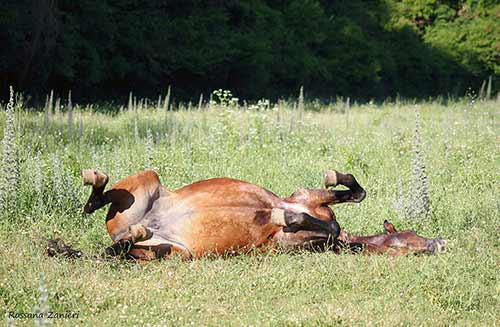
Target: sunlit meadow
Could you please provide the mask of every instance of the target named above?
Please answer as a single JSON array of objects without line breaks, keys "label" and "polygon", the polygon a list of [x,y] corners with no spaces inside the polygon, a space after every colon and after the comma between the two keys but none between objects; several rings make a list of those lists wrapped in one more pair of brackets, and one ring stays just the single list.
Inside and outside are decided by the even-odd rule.
[{"label": "sunlit meadow", "polygon": [[[103,325],[219,325],[246,326],[289,325],[293,326],[340,325],[476,325],[491,326],[499,323],[499,150],[499,102],[462,100],[412,103],[404,102],[359,105],[340,99],[328,105],[313,101],[282,101],[275,104],[263,100],[253,105],[243,105],[226,92],[215,93],[211,102],[202,99],[196,104],[177,105],[170,103],[170,94],[154,103],[136,100],[131,94],[129,104],[122,107],[111,105],[82,106],[49,96],[45,108],[30,108],[20,97],[0,115],[0,135],[5,135],[2,145],[0,236],[0,313],[10,325],[28,325],[41,324],[94,326]],[[287,196],[299,187],[320,188],[322,170],[333,169],[354,174],[369,196],[360,204],[343,204],[334,208],[340,225],[354,234],[373,234],[381,232],[384,219],[390,220],[400,229],[412,229],[425,236],[446,238],[450,245],[446,253],[435,256],[392,257],[326,253],[269,253],[258,255],[184,261],[177,258],[143,265],[117,260],[95,262],[94,258],[111,242],[104,228],[105,209],[88,216],[81,212],[90,190],[82,185],[80,171],[85,168],[97,168],[108,174],[112,183],[147,167],[156,170],[165,186],[173,190],[198,180],[223,176],[241,179],[261,185],[281,196]],[[83,259],[48,258],[45,254],[46,239],[57,237],[83,251]],[[77,313],[77,317],[54,319],[9,319],[9,313],[49,312]]]}]

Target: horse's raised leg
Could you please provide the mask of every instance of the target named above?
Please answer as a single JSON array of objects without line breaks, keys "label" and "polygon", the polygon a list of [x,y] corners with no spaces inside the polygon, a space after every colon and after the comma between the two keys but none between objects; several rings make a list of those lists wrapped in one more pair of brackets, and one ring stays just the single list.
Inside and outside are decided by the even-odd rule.
[{"label": "horse's raised leg", "polygon": [[82,170],[82,174],[84,185],[92,185],[92,192],[87,202],[84,207],[84,212],[89,214],[102,207],[110,203],[110,199],[105,195],[104,190],[109,180],[108,176],[91,168],[86,170]]},{"label": "horse's raised leg", "polygon": [[317,190],[319,191],[323,191],[323,198],[324,204],[335,204],[345,202],[353,202],[358,203],[362,201],[366,196],[366,192],[360,185],[352,174],[343,174],[339,172],[335,171],[327,170],[324,175],[324,184],[326,188],[330,187],[334,187],[338,185],[342,185],[348,187],[349,190]]},{"label": "horse's raised leg", "polygon": [[330,170],[325,172],[324,177],[324,181],[325,187],[333,187],[339,185],[343,185],[349,188],[348,190],[316,189],[300,189],[295,192],[288,198],[286,200],[290,202],[301,203],[311,209],[324,206],[332,205],[345,202],[350,202],[359,203],[365,198],[366,192],[359,184],[352,174],[344,174]]}]

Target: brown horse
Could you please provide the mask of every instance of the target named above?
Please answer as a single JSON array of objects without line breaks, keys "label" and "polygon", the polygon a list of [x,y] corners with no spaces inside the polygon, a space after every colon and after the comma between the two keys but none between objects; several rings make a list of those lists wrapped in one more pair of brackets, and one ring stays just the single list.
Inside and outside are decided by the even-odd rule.
[{"label": "brown horse", "polygon": [[347,202],[361,202],[367,194],[352,175],[331,171],[325,172],[325,184],[326,188],[341,185],[346,186],[349,190],[319,189],[300,189],[287,198],[282,198],[259,186],[242,181],[228,178],[216,178],[197,182],[172,192],[166,189],[160,182],[158,175],[153,171],[147,170],[120,180],[107,191],[103,191],[108,181],[108,176],[95,170],[83,170],[84,183],[93,187],[92,193],[84,208],[84,212],[91,213],[111,202],[106,221],[107,230],[114,244],[106,249],[108,255],[123,255],[137,259],[146,260],[166,257],[179,252],[184,258],[197,258],[213,254],[218,255],[235,251],[240,253],[277,246],[290,248],[300,246],[319,248],[326,248],[330,246],[337,250],[340,228],[329,205]]}]

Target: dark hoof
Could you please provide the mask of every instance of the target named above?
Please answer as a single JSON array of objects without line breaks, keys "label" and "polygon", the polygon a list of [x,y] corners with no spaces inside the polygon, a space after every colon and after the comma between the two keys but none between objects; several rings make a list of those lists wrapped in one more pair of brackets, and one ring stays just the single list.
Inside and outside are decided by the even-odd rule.
[{"label": "dark hoof", "polygon": [[363,189],[355,192],[351,197],[351,201],[355,203],[359,203],[365,199],[366,195],[366,191]]},{"label": "dark hoof", "polygon": [[104,254],[106,256],[111,256],[111,257],[124,255],[128,253],[130,250],[132,246],[131,242],[127,240],[120,240],[112,245],[112,246],[106,248]]},{"label": "dark hoof", "polygon": [[340,233],[341,230],[339,225],[337,221],[335,219],[329,222],[329,223],[331,230],[331,232],[330,232],[333,238],[336,239],[339,237]]}]

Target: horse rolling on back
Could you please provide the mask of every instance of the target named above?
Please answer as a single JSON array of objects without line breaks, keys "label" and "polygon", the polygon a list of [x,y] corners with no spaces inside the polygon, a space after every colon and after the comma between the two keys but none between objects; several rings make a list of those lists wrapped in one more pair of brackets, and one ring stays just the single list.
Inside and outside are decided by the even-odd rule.
[{"label": "horse rolling on back", "polygon": [[[109,177],[96,170],[83,170],[84,184],[92,186],[92,192],[84,208],[85,213],[89,213],[110,204],[106,219],[106,229],[114,243],[104,251],[109,255],[118,255],[141,260],[151,260],[157,258],[167,258],[177,253],[186,258],[198,258],[210,255],[222,255],[230,252],[249,253],[257,249],[306,247],[307,248],[340,250],[339,244],[347,242],[330,206],[336,204],[347,202],[359,203],[365,198],[366,192],[352,175],[331,171],[325,173],[325,189],[299,189],[288,198],[281,198],[266,189],[251,183],[229,178],[214,178],[193,183],[175,191],[170,191],[162,185],[157,174],[151,170],[146,170],[120,180],[105,192]],[[338,185],[347,186],[347,190],[331,189]],[[387,248],[378,252],[394,254]],[[339,236],[345,238],[339,242]]]}]

